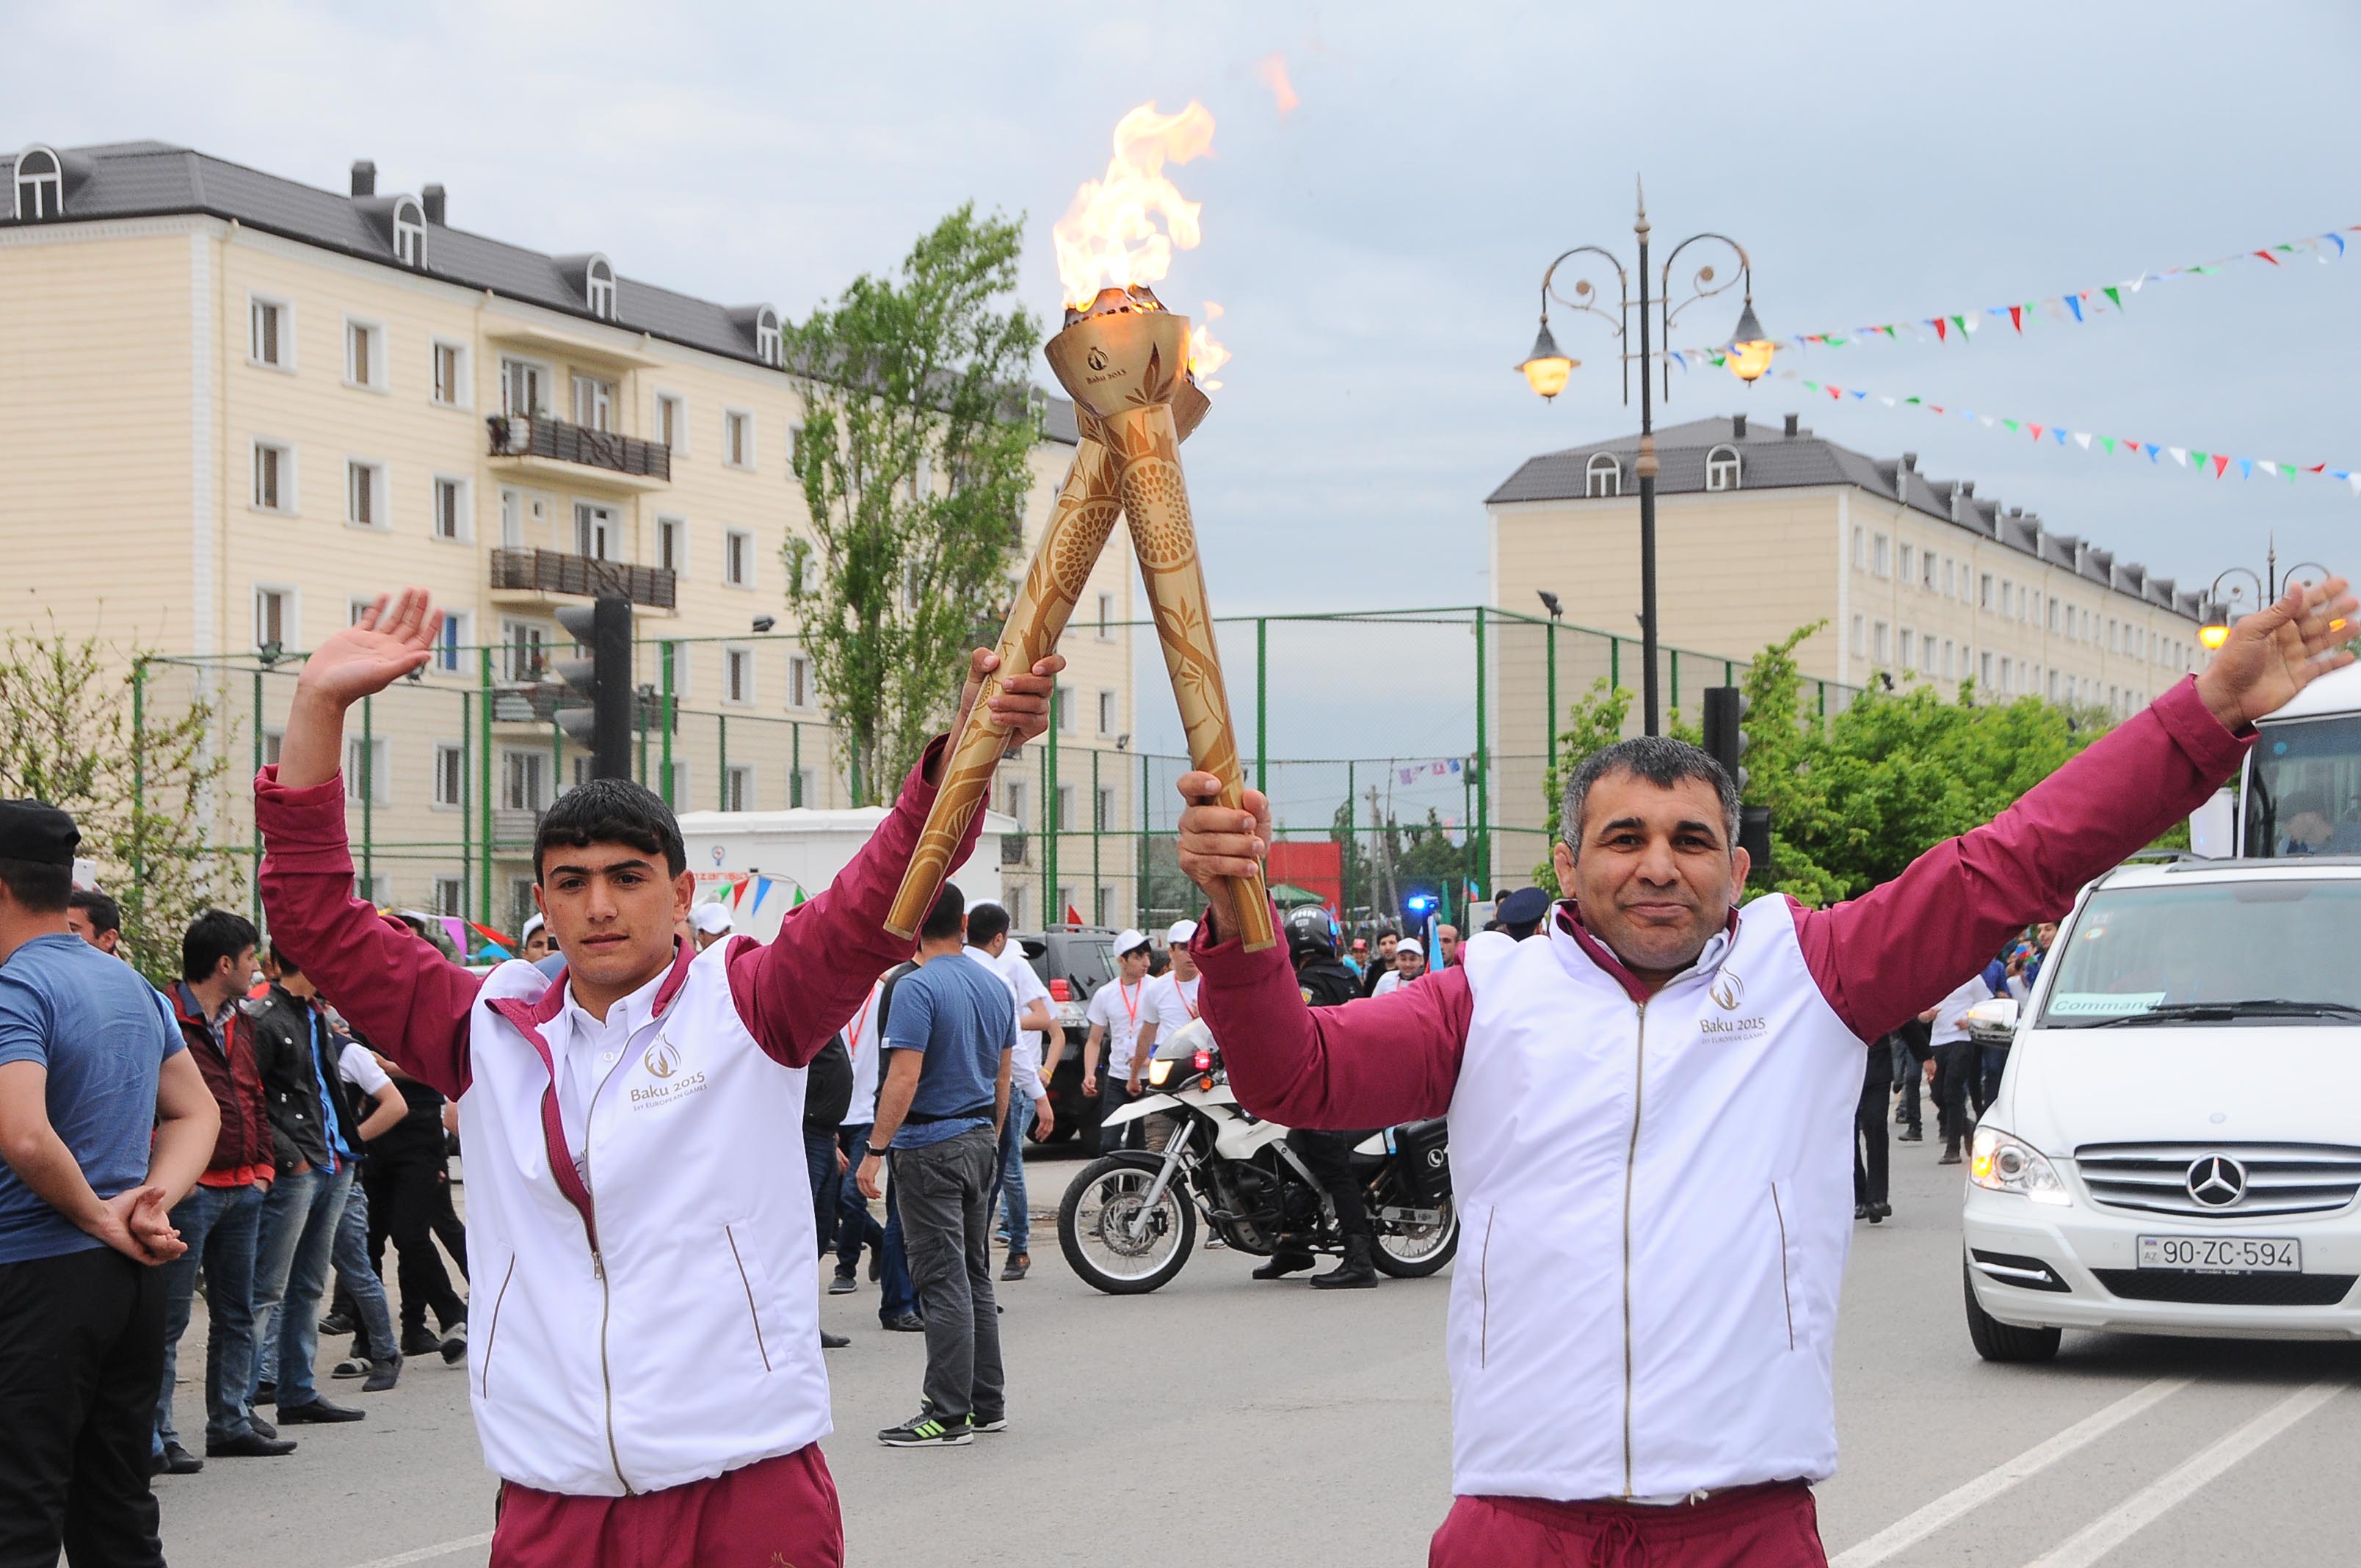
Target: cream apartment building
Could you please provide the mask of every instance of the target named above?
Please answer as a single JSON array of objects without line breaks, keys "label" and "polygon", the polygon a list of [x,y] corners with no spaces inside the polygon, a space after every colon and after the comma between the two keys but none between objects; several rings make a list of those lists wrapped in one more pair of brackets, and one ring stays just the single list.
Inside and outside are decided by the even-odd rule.
[{"label": "cream apartment building", "polygon": [[[1703,686],[1721,681],[1721,657],[1741,661],[1807,622],[1828,623],[1796,651],[1802,674],[1837,688],[1832,703],[1872,681],[1925,682],[1949,697],[1967,681],[1997,701],[2030,695],[2127,716],[2202,662],[2200,597],[2085,539],[2048,528],[2037,515],[1975,496],[1975,485],[1922,475],[1914,454],[1875,460],[1816,435],[1791,414],[1766,429],[1741,415],[1690,422],[1656,432],[1660,641],[1720,657],[1683,656],[1678,708],[1694,723]],[[1637,435],[1531,457],[1488,498],[1493,604],[1532,614],[1541,589],[1557,595],[1567,622],[1622,637],[1622,684],[1637,686],[1639,576]],[[1512,738],[1543,733],[1543,678],[1532,659],[1500,669],[1499,733]],[[1540,815],[1538,778],[1502,776],[1495,785],[1507,811]],[[1587,687],[1594,653],[1578,674],[1562,661],[1559,697],[1569,702]]]},{"label": "cream apartment building", "polygon": [[[788,460],[804,415],[771,303],[715,304],[620,275],[601,252],[548,256],[448,225],[445,190],[379,193],[373,164],[355,163],[349,192],[324,191],[181,148],[148,142],[71,148],[34,145],[0,164],[0,427],[9,432],[0,518],[9,565],[0,629],[88,634],[192,660],[151,670],[149,700],[214,699],[233,781],[213,807],[215,842],[251,850],[250,762],[271,755],[299,653],[389,586],[423,584],[451,613],[443,651],[421,679],[376,700],[347,751],[350,821],[373,896],[511,927],[529,903],[532,815],[583,775],[587,759],[556,731],[551,659],[574,653],[555,611],[618,591],[634,602],[639,681],[654,713],[670,689],[677,723],[647,726],[642,777],[683,808],[763,809],[847,805],[847,784],[784,601],[783,546],[809,522]],[[1005,841],[1004,876],[1020,926],[1070,902],[1087,916],[1129,917],[1136,856],[1092,852],[1091,827],[1132,821],[1135,771],[1115,763],[1117,744],[1133,731],[1130,549],[1118,539],[1100,564],[1069,635],[1055,790],[1040,745],[1005,765],[997,801],[1031,831]],[[1050,399],[1025,521],[1028,551],[1072,454],[1071,406]],[[1066,828],[1054,877],[1038,829]]]}]

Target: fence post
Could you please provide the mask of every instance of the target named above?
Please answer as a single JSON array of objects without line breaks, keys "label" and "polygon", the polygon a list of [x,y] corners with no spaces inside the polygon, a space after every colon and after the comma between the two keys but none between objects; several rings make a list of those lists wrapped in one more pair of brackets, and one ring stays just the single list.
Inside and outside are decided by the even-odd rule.
[{"label": "fence post", "polygon": [[1477,663],[1476,719],[1476,804],[1477,833],[1471,837],[1480,839],[1479,864],[1483,869],[1482,882],[1491,881],[1489,833],[1488,666],[1485,607],[1478,605],[1474,612]]},{"label": "fence post", "polygon": [[1139,796],[1139,844],[1137,881],[1135,892],[1135,915],[1139,921],[1145,923],[1149,880],[1149,845],[1150,839],[1149,793],[1151,783],[1149,757],[1144,751],[1140,757],[1141,782]]},{"label": "fence post", "polygon": [[1098,914],[1100,924],[1105,924],[1105,913],[1098,910],[1098,890],[1103,886],[1102,850],[1102,831],[1105,826],[1100,809],[1100,751],[1094,747],[1091,751],[1091,780],[1093,793],[1091,806],[1093,884],[1093,911]]},{"label": "fence post", "polygon": [[478,810],[481,833],[479,870],[480,880],[479,908],[482,925],[497,927],[506,923],[495,921],[493,904],[493,769],[491,717],[492,713],[493,651],[489,645],[479,648],[479,685],[477,699],[478,764]]},{"label": "fence post", "polygon": [[[1053,680],[1049,702],[1049,722],[1046,732],[1043,762],[1042,819],[1044,823],[1044,852],[1045,907],[1056,903],[1060,832],[1067,826],[1058,807],[1058,736],[1061,719],[1060,693]],[[1064,911],[1060,906],[1058,918],[1063,920]]]},{"label": "fence post", "polygon": [[1679,649],[1669,650],[1668,659],[1670,670],[1670,712],[1676,716],[1680,706],[1679,685]]},{"label": "fence post", "polygon": [[145,693],[148,660],[145,654],[136,657],[132,672],[132,763],[133,776],[132,869],[135,890],[145,886],[144,845],[145,823]]},{"label": "fence post", "polygon": [[1620,638],[1609,634],[1610,673],[1610,692],[1620,689]]},{"label": "fence post", "polygon": [[1558,713],[1557,685],[1557,621],[1554,617],[1547,625],[1545,649],[1546,700],[1545,729],[1546,769],[1545,777],[1554,776],[1558,761],[1558,732],[1556,727]]},{"label": "fence post", "polygon": [[718,760],[717,799],[718,809],[730,810],[729,795],[729,773],[727,735],[728,715],[717,713]]},{"label": "fence post", "polygon": [[798,721],[791,721],[791,755],[790,806],[800,807],[808,804],[804,797],[801,761],[801,725]]},{"label": "fence post", "polygon": [[1267,618],[1257,617],[1256,623],[1257,647],[1256,663],[1257,701],[1257,789],[1268,795],[1267,721]]},{"label": "fence post", "polygon": [[661,644],[661,711],[662,737],[660,744],[660,759],[662,773],[660,794],[668,806],[676,806],[674,795],[673,740],[676,641],[667,641]]},{"label": "fence post", "polygon": [[1356,792],[1356,762],[1347,758],[1347,786],[1345,818],[1345,836],[1340,844],[1340,879],[1339,916],[1348,921],[1354,905],[1351,895],[1350,870],[1356,828],[1355,802]]},{"label": "fence post", "polygon": [[362,701],[362,775],[360,780],[362,812],[362,876],[369,899],[376,898],[373,867],[373,806],[376,779],[373,727],[373,696],[368,696]]},{"label": "fence post", "polygon": [[[252,732],[253,773],[258,775],[263,764],[264,751],[264,672],[258,667],[253,677]],[[249,873],[251,920],[258,927],[264,923],[259,891],[258,867],[263,853],[258,817],[255,819],[251,838],[251,856]]]},{"label": "fence post", "polygon": [[472,713],[472,694],[463,690],[458,694],[461,702],[460,760],[456,805],[462,831],[459,913],[463,917],[474,903],[469,893],[469,884],[474,879],[473,820],[468,807],[467,788],[473,749]]},{"label": "fence post", "polygon": [[1734,662],[1725,659],[1724,663],[1725,667],[1723,685],[1733,685],[1737,684],[1734,673]]},{"label": "fence post", "polygon": [[551,718],[551,752],[552,769],[550,798],[553,802],[562,788],[565,755],[564,748],[565,740],[564,732],[558,719],[557,712],[554,707]]}]

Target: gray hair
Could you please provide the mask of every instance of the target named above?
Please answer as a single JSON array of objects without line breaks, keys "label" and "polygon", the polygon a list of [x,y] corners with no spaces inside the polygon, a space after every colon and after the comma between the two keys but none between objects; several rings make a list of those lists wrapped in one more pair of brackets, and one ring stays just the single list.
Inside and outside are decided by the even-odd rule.
[{"label": "gray hair", "polygon": [[1667,737],[1645,736],[1626,740],[1595,751],[1582,761],[1566,783],[1561,804],[1561,838],[1578,857],[1587,795],[1598,779],[1621,771],[1666,790],[1686,780],[1701,780],[1712,785],[1722,811],[1727,844],[1736,847],[1740,819],[1740,799],[1733,781],[1711,754],[1693,744]]}]

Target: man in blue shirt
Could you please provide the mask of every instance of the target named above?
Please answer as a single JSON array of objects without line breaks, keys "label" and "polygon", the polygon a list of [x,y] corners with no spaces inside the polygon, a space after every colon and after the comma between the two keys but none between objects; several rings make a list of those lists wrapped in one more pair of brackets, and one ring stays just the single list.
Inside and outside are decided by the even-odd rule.
[{"label": "man in blue shirt", "polygon": [[965,900],[958,886],[947,883],[919,931],[918,968],[897,981],[884,1031],[885,1067],[874,1122],[858,1179],[862,1192],[876,1199],[882,1157],[890,1150],[906,1253],[925,1310],[928,1361],[922,1409],[914,1419],[878,1433],[889,1447],[965,1445],[974,1431],[999,1431],[1006,1427],[1004,1377],[989,1256],[999,1131],[1008,1107],[1016,1025],[1009,992],[997,976],[965,959]]},{"label": "man in blue shirt", "polygon": [[217,1109],[158,994],[133,969],[73,936],[67,916],[78,831],[69,815],[37,801],[0,801],[0,1564],[71,1564],[161,1565],[157,1509],[149,1484],[150,1430],[164,1358],[164,1289],[158,1266],[186,1250],[168,1215],[207,1165],[217,1132]]}]

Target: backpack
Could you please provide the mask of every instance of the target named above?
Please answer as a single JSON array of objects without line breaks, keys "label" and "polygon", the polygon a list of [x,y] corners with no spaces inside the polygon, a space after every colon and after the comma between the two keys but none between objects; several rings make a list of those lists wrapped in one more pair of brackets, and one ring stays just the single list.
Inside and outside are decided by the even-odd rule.
[{"label": "backpack", "polygon": [[806,1127],[829,1132],[842,1124],[849,1112],[854,1086],[854,1076],[850,1052],[842,1033],[836,1035],[808,1064],[804,1120]]}]

